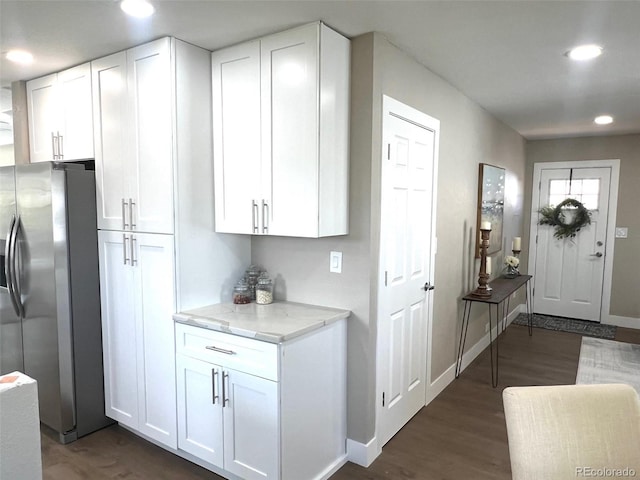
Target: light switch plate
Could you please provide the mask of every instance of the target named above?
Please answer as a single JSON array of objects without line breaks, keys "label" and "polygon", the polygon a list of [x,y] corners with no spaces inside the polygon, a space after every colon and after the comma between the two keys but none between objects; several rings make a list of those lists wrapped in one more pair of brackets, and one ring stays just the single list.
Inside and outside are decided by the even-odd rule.
[{"label": "light switch plate", "polygon": [[330,272],[337,273],[341,273],[342,271],[342,252],[338,252],[332,251],[330,253]]},{"label": "light switch plate", "polygon": [[628,236],[628,227],[616,227],[615,232],[615,238],[627,238]]}]

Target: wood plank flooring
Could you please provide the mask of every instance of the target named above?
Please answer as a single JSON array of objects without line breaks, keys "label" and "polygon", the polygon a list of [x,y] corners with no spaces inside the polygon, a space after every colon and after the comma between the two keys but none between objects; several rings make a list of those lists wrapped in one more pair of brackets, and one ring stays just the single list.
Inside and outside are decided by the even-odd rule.
[{"label": "wood plank flooring", "polygon": [[[384,448],[382,453],[368,469],[348,463],[333,476],[332,480],[414,480],[511,479],[510,467],[501,393],[506,386],[527,385],[571,384],[575,382],[581,337],[575,334],[534,329],[533,337],[528,337],[526,327],[511,325],[500,339],[500,360],[499,383],[496,389],[491,388],[489,353],[486,349],[441,395],[416,415]],[[65,446],[59,444],[46,433],[42,436],[44,480],[152,479],[157,480],[214,480],[220,477],[145,441],[118,426],[112,426]],[[618,328],[616,340],[640,344],[640,331]]]}]

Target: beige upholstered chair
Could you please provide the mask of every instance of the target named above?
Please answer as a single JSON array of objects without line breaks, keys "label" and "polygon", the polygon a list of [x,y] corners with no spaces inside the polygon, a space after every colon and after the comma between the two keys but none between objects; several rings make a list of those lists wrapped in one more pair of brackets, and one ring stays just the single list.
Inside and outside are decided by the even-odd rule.
[{"label": "beige upholstered chair", "polygon": [[636,391],[628,385],[609,384],[605,385],[573,385],[505,388],[503,397],[513,480],[573,480],[581,478],[640,478],[640,400]]}]

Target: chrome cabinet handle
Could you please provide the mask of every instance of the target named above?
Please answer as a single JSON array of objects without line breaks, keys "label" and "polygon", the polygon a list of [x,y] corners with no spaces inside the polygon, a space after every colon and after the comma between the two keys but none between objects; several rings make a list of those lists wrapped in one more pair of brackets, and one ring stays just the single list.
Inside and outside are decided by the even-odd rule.
[{"label": "chrome cabinet handle", "polygon": [[234,355],[238,354],[234,351],[232,350],[223,349],[213,345],[211,346],[205,346],[206,349],[210,350],[229,355]]},{"label": "chrome cabinet handle", "polygon": [[51,131],[52,150],[52,154],[53,160],[55,160],[57,159],[56,148],[56,138],[53,131],[52,133]]},{"label": "chrome cabinet handle", "polygon": [[229,397],[227,396],[228,392],[226,386],[226,382],[228,382],[229,376],[229,374],[223,371],[222,380],[222,403],[223,409],[229,402]]},{"label": "chrome cabinet handle", "polygon": [[216,401],[219,397],[216,393],[216,378],[218,374],[217,370],[214,368],[212,368],[212,404],[216,405]]},{"label": "chrome cabinet handle", "polygon": [[263,224],[262,233],[268,233],[269,225],[268,214],[269,216],[269,207],[268,203],[264,200],[262,200],[262,210]]},{"label": "chrome cabinet handle", "polygon": [[136,203],[132,200],[134,199],[129,198],[129,209],[130,213],[129,218],[130,222],[130,226],[132,230],[137,226],[135,222],[134,221],[134,208],[133,208]]},{"label": "chrome cabinet handle", "polygon": [[63,146],[63,136],[58,133],[58,151],[59,159],[64,159]]},{"label": "chrome cabinet handle", "polygon": [[596,253],[590,255],[590,256],[594,256],[599,258],[603,256],[604,255],[600,252],[596,252]]},{"label": "chrome cabinet handle", "polygon": [[121,200],[122,210],[122,214],[123,230],[130,226],[128,225],[130,224],[126,223],[126,208],[128,205],[128,201],[127,203],[123,197]]},{"label": "chrome cabinet handle", "polygon": [[138,261],[136,257],[137,241],[136,237],[133,234],[130,238],[131,256],[131,265],[134,266],[138,264]]},{"label": "chrome cabinet handle", "polygon": [[128,265],[126,264],[130,262],[129,258],[127,256],[127,245],[128,239],[126,234],[123,234],[123,261],[124,265]]},{"label": "chrome cabinet handle", "polygon": [[253,233],[258,233],[258,206],[254,199],[253,201],[252,199],[252,225]]}]

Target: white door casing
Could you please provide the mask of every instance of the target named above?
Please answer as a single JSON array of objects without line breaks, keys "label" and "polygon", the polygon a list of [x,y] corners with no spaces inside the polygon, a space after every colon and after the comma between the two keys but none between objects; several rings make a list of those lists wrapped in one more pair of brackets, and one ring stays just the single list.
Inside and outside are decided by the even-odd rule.
[{"label": "white door casing", "polygon": [[384,95],[383,100],[383,149],[381,175],[380,269],[378,295],[377,414],[378,421],[376,431],[379,446],[383,445],[425,405],[430,379],[428,369],[431,337],[432,295],[425,291],[425,284],[432,283],[434,275],[435,237],[435,210],[439,121]]},{"label": "white door casing", "polygon": [[[534,277],[534,312],[600,322],[608,320],[610,297],[619,165],[617,160],[534,164],[534,170],[530,238],[529,261]],[[539,211],[543,206],[559,203],[566,198],[575,198],[583,203],[591,212],[591,225],[582,228],[575,238],[558,240],[553,235],[556,228],[545,225],[538,225]],[[572,212],[566,212],[569,219]]]}]

